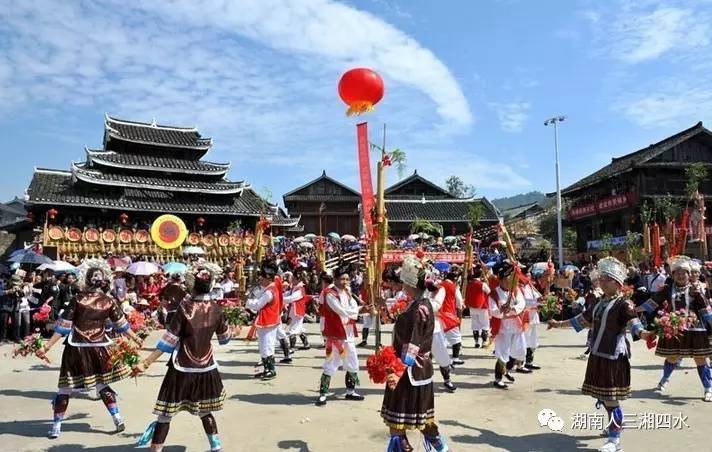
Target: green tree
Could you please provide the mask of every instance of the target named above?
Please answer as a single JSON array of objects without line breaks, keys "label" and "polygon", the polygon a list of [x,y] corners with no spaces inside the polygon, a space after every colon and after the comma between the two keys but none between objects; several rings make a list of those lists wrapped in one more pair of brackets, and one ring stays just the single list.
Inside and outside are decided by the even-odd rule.
[{"label": "green tree", "polygon": [[432,223],[426,220],[416,218],[411,225],[410,230],[412,234],[424,233],[433,236],[443,236],[443,230],[442,225]]},{"label": "green tree", "polygon": [[[403,179],[402,178],[407,167],[407,157],[406,152],[399,148],[394,149],[386,152],[392,164],[394,164],[396,169],[397,174],[399,179]],[[383,153],[383,147],[371,142],[369,144],[372,151],[377,151]]]},{"label": "green tree", "polygon": [[476,191],[474,186],[467,184],[458,176],[452,175],[446,179],[445,183],[447,192],[457,198],[462,198],[475,196],[474,195]]},{"label": "green tree", "polygon": [[642,261],[643,257],[643,253],[641,241],[643,235],[631,231],[627,231],[625,240],[624,244],[629,265],[635,265]]},{"label": "green tree", "polygon": [[601,235],[601,245],[600,249],[606,256],[610,256],[614,248],[614,246],[612,240],[613,236],[609,233],[608,233]]},{"label": "green tree", "polygon": [[576,231],[572,228],[566,227],[563,231],[563,247],[570,249],[577,249],[577,235]]},{"label": "green tree", "polygon": [[687,198],[691,198],[699,189],[700,184],[708,177],[708,169],[705,163],[694,163],[685,169],[685,174],[687,179],[685,192],[686,191]]}]

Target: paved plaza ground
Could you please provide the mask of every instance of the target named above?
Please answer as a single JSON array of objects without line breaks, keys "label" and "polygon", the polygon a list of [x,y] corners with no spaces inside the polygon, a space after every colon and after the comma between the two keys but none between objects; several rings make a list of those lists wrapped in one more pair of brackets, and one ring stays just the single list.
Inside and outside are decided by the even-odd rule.
[{"label": "paved plaza ground", "polygon": [[[596,411],[593,399],[579,394],[586,363],[576,358],[583,350],[586,335],[564,330],[545,331],[540,325],[542,344],[536,359],[545,369],[532,375],[520,375],[507,392],[491,387],[494,362],[491,352],[473,348],[472,337],[465,337],[464,357],[467,364],[458,368],[453,378],[459,389],[453,394],[445,393],[440,386],[441,376],[436,372],[436,417],[453,451],[551,451],[564,452],[595,449],[603,443],[596,425],[601,421],[603,410]],[[224,410],[216,415],[225,451],[290,451],[309,452],[384,451],[389,435],[378,414],[384,388],[369,382],[365,369],[360,372],[364,402],[343,401],[343,372],[331,380],[336,396],[324,407],[314,406],[321,370],[323,348],[297,352],[293,364],[278,366],[278,379],[267,382],[252,379],[253,367],[258,360],[257,344],[234,339],[228,346],[217,347],[217,357],[228,396]],[[4,359],[0,372],[0,448],[5,451],[129,451],[144,428],[153,418],[151,410],[165,371],[165,356],[135,383],[131,378],[115,385],[127,428],[123,434],[112,435],[113,425],[101,402],[93,394],[77,396],[70,401],[62,436],[55,440],[46,439],[62,347],[58,345],[50,354],[54,364],[46,366],[36,359],[10,359],[12,347],[3,344],[0,354]],[[666,395],[660,396],[652,391],[660,375],[661,361],[640,342],[633,344],[632,372],[633,397],[623,404],[627,424],[631,426],[623,435],[625,451],[678,450],[695,447],[699,450],[709,450],[712,427],[712,405],[701,401],[702,391],[696,370],[688,359],[674,375]],[[208,449],[199,419],[183,413],[172,424],[165,451],[203,451]],[[537,414],[543,409],[551,409],[565,421],[560,433],[540,425]],[[316,324],[309,326],[311,342],[321,344]],[[374,348],[360,349],[362,367]],[[159,335],[155,333],[146,343],[154,345]],[[417,436],[411,433],[411,442],[416,445]],[[416,450],[424,450],[418,442]]]}]

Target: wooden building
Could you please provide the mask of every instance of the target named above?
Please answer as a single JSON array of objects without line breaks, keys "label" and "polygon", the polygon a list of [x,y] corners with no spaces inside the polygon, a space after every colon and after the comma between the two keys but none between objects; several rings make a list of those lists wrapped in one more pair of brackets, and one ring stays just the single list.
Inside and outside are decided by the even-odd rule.
[{"label": "wooden building", "polygon": [[292,215],[299,216],[304,233],[325,234],[329,232],[336,232],[341,235],[348,234],[358,236],[360,232],[360,216],[359,209],[361,198],[359,192],[330,177],[323,171],[321,176],[283,195],[283,200],[285,207]]},{"label": "wooden building", "polygon": [[[27,191],[26,209],[39,225],[58,226],[53,230],[56,237],[63,229],[62,240],[52,238],[48,241],[75,240],[66,234],[71,230],[79,243],[87,238],[86,230],[101,231],[102,250],[105,240],[115,236],[108,231],[105,238],[102,231],[113,230],[127,235],[146,237],[146,232],[154,220],[162,214],[174,214],[182,220],[191,232],[204,236],[204,245],[210,248],[220,235],[237,228],[254,230],[257,221],[262,217],[271,218],[275,227],[288,228],[297,226],[298,218],[289,218],[282,209],[265,201],[255,193],[246,181],[229,181],[226,176],[231,164],[210,162],[202,159],[212,146],[212,140],[202,136],[196,129],[120,120],[106,115],[104,123],[103,145],[101,149],[85,148],[86,158],[84,162],[72,162],[69,170],[36,169]],[[69,249],[80,255],[96,247],[74,243]],[[136,247],[145,254],[148,246]],[[97,234],[92,231],[89,237],[96,238]]]},{"label": "wooden building", "polygon": [[[625,156],[615,158],[606,166],[562,190],[562,196],[569,207],[566,213],[566,222],[575,228],[577,235],[577,247],[579,252],[599,249],[603,235],[612,235],[614,243],[622,242],[627,231],[641,232],[640,207],[646,200],[651,206],[655,199],[669,195],[682,204],[685,202],[686,170],[691,164],[699,162],[712,166],[712,133],[700,122],[692,127]],[[708,178],[699,188],[708,201],[712,192],[712,178]],[[707,200],[708,213],[711,206]]]},{"label": "wooden building", "polygon": [[[456,198],[441,187],[422,177],[415,171],[412,175],[386,189],[385,194],[390,236],[397,237],[410,235],[410,225],[418,218],[442,225],[445,235],[461,234],[467,231],[470,207],[477,202],[483,205],[482,227],[490,226],[499,222],[499,212],[486,198]],[[361,198],[359,192],[329,177],[324,171],[321,176],[284,195],[284,205],[292,216],[300,216],[305,232],[320,234],[319,222],[321,218],[321,230],[324,234],[330,232],[355,235],[359,234],[361,220],[359,207]]]}]

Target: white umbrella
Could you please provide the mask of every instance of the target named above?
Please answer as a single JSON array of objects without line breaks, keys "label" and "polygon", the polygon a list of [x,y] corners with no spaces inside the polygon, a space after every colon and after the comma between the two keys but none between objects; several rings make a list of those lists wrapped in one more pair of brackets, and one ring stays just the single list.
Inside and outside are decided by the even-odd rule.
[{"label": "white umbrella", "polygon": [[127,272],[134,275],[139,276],[148,276],[159,272],[159,267],[153,263],[149,262],[142,261],[133,263],[128,267]]},{"label": "white umbrella", "polygon": [[64,261],[57,260],[50,264],[43,264],[37,269],[41,271],[47,269],[51,270],[55,272],[72,272],[76,270],[76,267]]},{"label": "white umbrella", "polygon": [[312,248],[315,246],[311,243],[307,242],[303,242],[298,245],[304,248]]},{"label": "white umbrella", "polygon": [[352,242],[358,240],[352,235],[346,234],[341,237],[342,240],[346,241],[350,241]]},{"label": "white umbrella", "polygon": [[293,240],[293,243],[302,243],[306,241],[306,238],[304,237],[298,237]]},{"label": "white umbrella", "polygon": [[412,234],[408,236],[408,240],[416,240],[420,238],[420,235],[418,234]]},{"label": "white umbrella", "polygon": [[184,254],[203,255],[205,254],[205,250],[202,248],[198,246],[188,246],[183,248],[183,252]]}]

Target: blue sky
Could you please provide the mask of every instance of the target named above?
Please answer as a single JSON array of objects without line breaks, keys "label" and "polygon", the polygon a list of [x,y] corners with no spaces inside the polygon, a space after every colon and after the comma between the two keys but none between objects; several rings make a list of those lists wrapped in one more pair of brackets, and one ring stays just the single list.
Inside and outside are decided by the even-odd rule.
[{"label": "blue sky", "polygon": [[[712,122],[712,3],[708,1],[515,1],[264,0],[145,2],[110,0],[91,2],[19,2],[0,11],[0,145],[3,158],[0,200],[23,194],[35,166],[68,169],[71,161],[84,159],[84,146],[101,146],[104,112],[121,118],[177,125],[195,125],[215,142],[207,160],[232,162],[231,180],[248,180],[259,191],[268,186],[275,199],[325,171],[357,189],[354,119],[346,118],[335,88],[341,72],[353,66],[370,66],[383,75],[387,92],[376,113],[368,116],[373,141],[380,142],[380,125],[388,123],[388,146],[406,150],[409,168],[440,184],[453,173],[476,187],[479,194],[494,198],[532,190],[554,190],[553,131],[542,122],[555,113],[569,116],[560,130],[562,184],[566,186],[609,162],[611,158],[645,146],[702,120]],[[389,174],[389,184],[398,179],[394,171]]]}]

